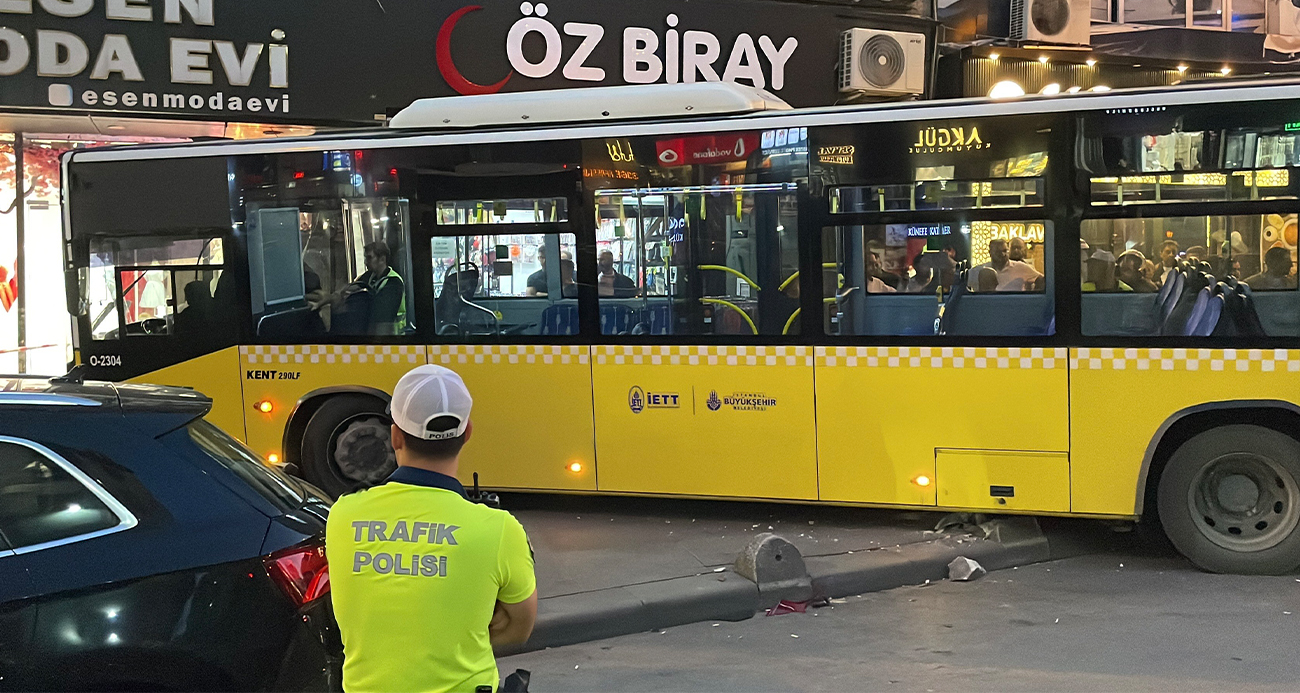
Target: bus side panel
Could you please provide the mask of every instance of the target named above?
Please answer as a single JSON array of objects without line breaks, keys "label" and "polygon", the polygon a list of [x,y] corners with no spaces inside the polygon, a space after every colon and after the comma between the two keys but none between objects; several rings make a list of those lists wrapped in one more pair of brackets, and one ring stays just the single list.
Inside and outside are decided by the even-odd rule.
[{"label": "bus side panel", "polygon": [[532,346],[440,345],[429,347],[430,362],[457,371],[474,397],[472,442],[465,448],[460,465],[460,478],[468,484],[476,471],[483,486],[493,488],[587,491],[596,490],[596,462],[594,446],[590,346]]},{"label": "bus side panel", "polygon": [[[428,362],[424,346],[364,345],[321,345],[299,346],[265,345],[239,347],[247,426],[247,443],[252,450],[265,457],[271,454],[281,455],[285,426],[296,405],[307,395],[320,389],[353,386],[391,392],[399,378],[412,368]],[[266,413],[254,410],[254,405],[262,401],[271,402],[272,410]]]},{"label": "bus side panel", "polygon": [[[964,488],[941,494],[946,484],[961,484],[977,475],[966,469],[946,479],[936,470],[936,449],[1065,453],[1068,449],[1068,367],[1066,349],[869,347],[818,347],[816,359],[818,438],[821,499],[835,501],[934,506],[940,497],[971,497],[976,491]],[[1058,475],[1061,488],[1068,484],[1068,465],[1055,464],[1057,457],[1044,455],[1037,458],[1054,462],[1043,467],[1042,474]]]},{"label": "bus side panel", "polygon": [[813,500],[817,498],[812,353],[811,347],[647,347],[597,346],[593,370],[600,483],[602,491],[752,498]]},{"label": "bus side panel", "polygon": [[1297,404],[1296,376],[1300,369],[1300,350],[1151,349],[1111,349],[1085,348],[1071,350],[1072,474],[1073,512],[1134,516],[1139,496],[1138,484],[1145,456],[1160,427],[1177,412],[1213,401],[1238,400],[1278,400]]},{"label": "bus side panel", "polygon": [[214,404],[205,419],[237,439],[246,441],[245,412],[240,376],[240,361],[238,347],[231,347],[150,372],[126,381],[135,384],[149,384],[193,388],[212,399]]}]

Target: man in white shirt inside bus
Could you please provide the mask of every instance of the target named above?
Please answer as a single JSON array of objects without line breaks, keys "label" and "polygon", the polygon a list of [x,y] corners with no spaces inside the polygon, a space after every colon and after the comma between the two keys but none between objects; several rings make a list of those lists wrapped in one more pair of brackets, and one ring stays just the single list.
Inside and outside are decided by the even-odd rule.
[{"label": "man in white shirt inside bus", "polygon": [[1026,263],[1010,259],[1008,240],[1004,238],[994,238],[989,243],[990,262],[974,267],[969,276],[968,285],[971,290],[977,289],[976,283],[980,268],[989,267],[997,273],[998,282],[996,291],[1001,292],[1038,290],[1037,284],[1043,275]]}]

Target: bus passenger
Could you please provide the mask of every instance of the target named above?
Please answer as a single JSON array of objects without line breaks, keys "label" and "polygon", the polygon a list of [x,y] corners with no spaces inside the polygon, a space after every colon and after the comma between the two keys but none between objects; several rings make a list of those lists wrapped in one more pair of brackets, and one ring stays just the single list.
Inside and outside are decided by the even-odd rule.
[{"label": "bus passenger", "polygon": [[1173,271],[1177,264],[1180,247],[1177,241],[1171,240],[1166,240],[1159,245],[1159,253],[1160,265],[1156,268],[1159,273],[1158,278],[1153,277],[1153,281],[1159,285],[1163,285],[1170,272]]},{"label": "bus passenger", "polygon": [[387,243],[379,239],[364,246],[364,260],[367,270],[360,275],[348,286],[318,303],[308,305],[317,310],[326,303],[343,312],[348,312],[349,304],[356,305],[361,303],[349,301],[365,291],[369,299],[369,306],[366,312],[366,333],[372,335],[399,335],[405,333],[406,323],[405,290],[403,278],[390,266],[390,251]]},{"label": "bus passenger", "polygon": [[866,263],[866,289],[868,293],[896,293],[896,289],[885,282],[878,276],[883,270],[881,267],[879,258],[874,251],[868,251],[865,253]]},{"label": "bus passenger", "polygon": [[1089,281],[1082,283],[1082,292],[1132,292],[1133,288],[1116,278],[1116,263],[1114,255],[1109,251],[1098,248],[1087,262],[1087,276]]},{"label": "bus passenger", "polygon": [[1117,276],[1119,281],[1131,287],[1134,292],[1141,293],[1154,293],[1158,291],[1158,287],[1146,277],[1144,270],[1147,261],[1141,252],[1136,250],[1127,250],[1119,256],[1117,263]]},{"label": "bus passenger", "polygon": [[600,253],[598,261],[598,287],[600,296],[611,296],[617,298],[623,298],[634,297],[637,292],[635,281],[615,269],[613,252],[607,250]]},{"label": "bus passenger", "polygon": [[1291,274],[1293,264],[1290,251],[1283,246],[1275,246],[1267,251],[1264,257],[1264,270],[1243,280],[1251,289],[1260,290],[1296,289],[1297,285],[1297,278]]},{"label": "bus passenger", "polygon": [[[975,269],[988,267],[997,272],[998,280],[997,292],[1034,290],[1038,279],[1043,276],[1028,264],[1010,258],[1008,239],[1003,238],[994,238],[989,243],[990,262],[979,265]],[[972,272],[967,287],[976,290],[978,272]]]},{"label": "bus passenger", "polygon": [[[546,297],[548,293],[548,278],[545,246],[539,246],[537,256],[542,268],[528,276],[526,283],[526,296]],[[577,298],[577,287],[574,279],[575,267],[569,251],[561,250],[561,275],[562,295],[567,298]]]}]

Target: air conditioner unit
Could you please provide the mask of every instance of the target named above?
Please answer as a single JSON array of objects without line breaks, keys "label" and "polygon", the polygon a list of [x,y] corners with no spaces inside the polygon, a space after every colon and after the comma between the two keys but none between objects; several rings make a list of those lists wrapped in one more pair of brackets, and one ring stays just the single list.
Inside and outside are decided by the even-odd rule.
[{"label": "air conditioner unit", "polygon": [[1300,37],[1300,9],[1297,5],[1300,0],[1268,0],[1266,7],[1266,25],[1268,34],[1285,36]]},{"label": "air conditioner unit", "polygon": [[1091,0],[1011,0],[1010,19],[1010,38],[1016,39],[1080,45],[1090,45]]},{"label": "air conditioner unit", "polygon": [[855,92],[879,95],[904,95],[923,94],[925,86],[925,38],[922,34],[854,28],[841,33],[839,84],[840,92]]}]

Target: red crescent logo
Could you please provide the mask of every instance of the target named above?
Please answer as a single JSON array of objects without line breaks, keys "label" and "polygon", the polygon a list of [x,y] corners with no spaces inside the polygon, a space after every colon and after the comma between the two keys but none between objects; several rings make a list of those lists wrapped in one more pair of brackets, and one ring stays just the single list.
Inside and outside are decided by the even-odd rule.
[{"label": "red crescent logo", "polygon": [[466,6],[452,13],[443,23],[438,33],[436,41],[436,63],[442,76],[449,86],[462,95],[492,94],[501,90],[513,75],[513,71],[498,83],[491,85],[480,85],[466,79],[455,66],[451,53],[451,39],[453,30],[460,19],[468,13],[482,9],[482,6]]}]

